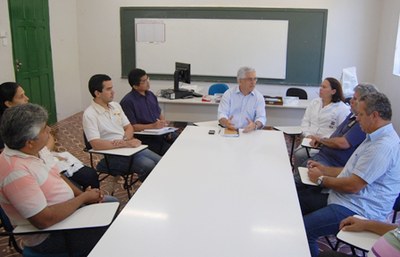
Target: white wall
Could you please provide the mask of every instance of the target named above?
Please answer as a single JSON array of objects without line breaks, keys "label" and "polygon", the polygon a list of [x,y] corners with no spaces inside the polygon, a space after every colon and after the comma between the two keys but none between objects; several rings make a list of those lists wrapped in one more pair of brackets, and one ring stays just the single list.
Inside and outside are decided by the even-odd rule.
[{"label": "white wall", "polygon": [[[112,77],[116,91],[116,98],[118,102],[129,89],[127,81],[121,78],[120,37],[120,29],[119,10],[121,6],[202,6],[288,8],[319,8],[328,9],[328,22],[323,77],[330,76],[339,78],[343,67],[356,66],[358,75],[359,81],[376,83],[381,90],[389,95],[392,100],[396,115],[400,105],[395,102],[399,95],[399,90],[392,89],[399,84],[399,78],[391,75],[396,31],[400,4],[398,0],[302,0],[205,0],[201,1],[189,0],[74,0],[50,0],[50,15],[51,37],[53,45],[53,61],[58,118],[61,119],[85,108],[89,103],[91,98],[87,89],[87,82],[91,75],[98,73],[106,73]],[[12,64],[11,43],[6,47],[2,46],[0,41],[0,81],[10,80],[14,79]],[[9,29],[7,0],[0,0],[0,31]],[[284,95],[287,87],[258,85],[259,89],[262,93],[272,95]],[[152,81],[152,89],[156,91],[163,87],[168,87],[171,83]],[[307,88],[310,97],[316,97],[317,88]],[[394,123],[399,132],[400,127],[399,114],[394,116]],[[211,83],[194,83],[206,87]],[[156,62],[158,56],[148,56]]]},{"label": "white wall", "polygon": [[12,45],[11,42],[11,32],[9,20],[7,0],[0,0],[0,32],[3,33],[3,32],[7,33],[6,44],[5,46],[0,39],[0,83],[8,81],[15,81],[15,77],[13,67]]},{"label": "white wall", "polygon": [[398,27],[400,8],[400,1],[396,0],[385,0],[383,5],[382,18],[380,29],[380,34],[377,35],[380,39],[376,62],[375,60],[369,60],[376,63],[376,76],[375,81],[381,91],[387,95],[391,101],[393,113],[392,121],[398,133],[400,132],[400,77],[392,74],[393,69],[396,38]]}]

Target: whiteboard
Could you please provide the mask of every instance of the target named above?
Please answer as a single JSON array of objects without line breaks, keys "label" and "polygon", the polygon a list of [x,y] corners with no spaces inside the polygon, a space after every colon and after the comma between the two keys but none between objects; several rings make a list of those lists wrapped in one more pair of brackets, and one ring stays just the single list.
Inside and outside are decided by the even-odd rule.
[{"label": "whiteboard", "polygon": [[135,26],[145,23],[164,24],[165,31],[159,32],[163,34],[163,42],[145,42],[141,40],[135,42],[136,52],[136,66],[145,70],[149,73],[160,74],[173,74],[176,62],[191,63],[191,75],[220,76],[236,76],[237,70],[244,65],[256,68],[258,78],[286,79],[287,42],[288,36],[288,20],[244,20],[222,19],[135,19]]}]

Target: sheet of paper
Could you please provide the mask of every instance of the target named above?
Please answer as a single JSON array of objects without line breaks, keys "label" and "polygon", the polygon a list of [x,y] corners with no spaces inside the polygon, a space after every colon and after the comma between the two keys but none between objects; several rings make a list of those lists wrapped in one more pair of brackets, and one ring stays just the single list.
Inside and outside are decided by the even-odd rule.
[{"label": "sheet of paper", "polygon": [[309,179],[308,172],[308,168],[304,167],[298,167],[298,169],[302,183],[304,184],[317,186],[317,184],[313,182]]},{"label": "sheet of paper", "polygon": [[232,130],[225,128],[223,129],[223,133],[222,135],[226,137],[238,137],[239,135],[239,131],[237,130]]}]

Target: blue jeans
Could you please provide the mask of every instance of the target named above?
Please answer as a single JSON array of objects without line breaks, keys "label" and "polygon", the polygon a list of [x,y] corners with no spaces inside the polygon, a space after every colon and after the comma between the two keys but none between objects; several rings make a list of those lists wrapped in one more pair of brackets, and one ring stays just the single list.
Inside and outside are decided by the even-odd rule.
[{"label": "blue jeans", "polygon": [[[141,181],[144,181],[145,179],[150,173],[159,161],[161,158],[159,155],[147,149],[142,151],[131,156],[107,156],[108,163],[110,168],[108,170],[105,159],[103,159],[97,164],[97,169],[102,171],[106,171],[113,176],[128,174],[135,172],[139,175]],[[129,165],[132,157],[133,158],[132,163],[131,170],[129,170]]]},{"label": "blue jeans", "polygon": [[339,225],[342,220],[347,217],[355,215],[356,213],[350,210],[345,207],[335,204],[330,204],[323,208],[309,214],[303,217],[306,232],[309,246],[312,257],[318,257],[319,251],[317,240],[319,237],[329,235],[336,235],[339,231]]}]

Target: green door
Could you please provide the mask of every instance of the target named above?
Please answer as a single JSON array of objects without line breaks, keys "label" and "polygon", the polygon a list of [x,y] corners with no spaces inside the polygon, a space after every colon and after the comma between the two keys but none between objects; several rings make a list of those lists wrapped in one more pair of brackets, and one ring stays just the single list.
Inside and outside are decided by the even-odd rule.
[{"label": "green door", "polygon": [[50,37],[49,26],[49,15],[48,0],[8,0],[13,48],[14,66],[17,82],[22,85],[31,102],[39,104],[45,107],[49,113],[49,123],[52,124],[56,122],[56,112],[54,88]]}]

